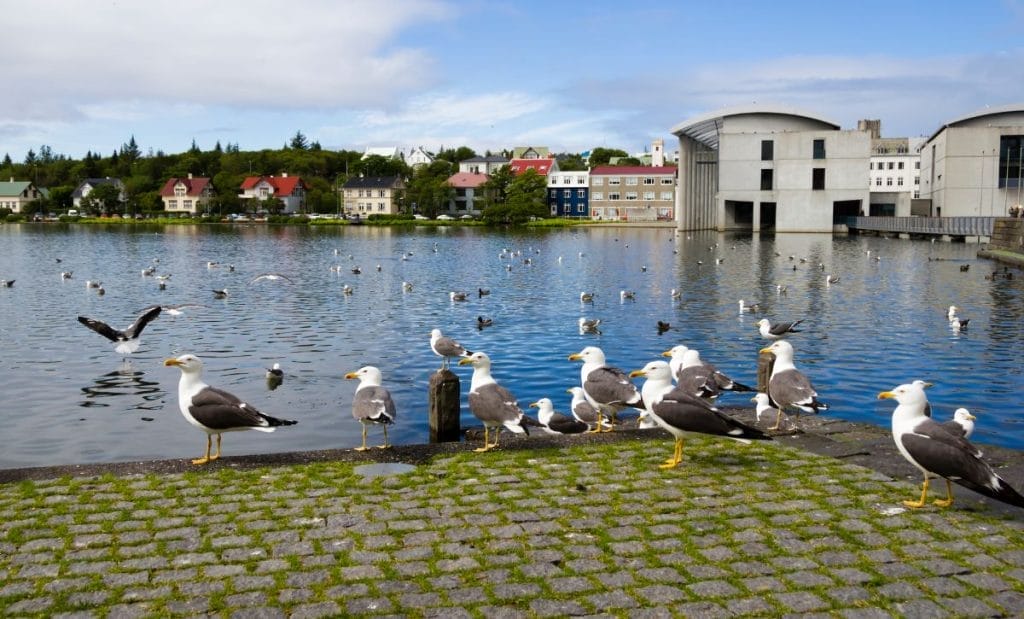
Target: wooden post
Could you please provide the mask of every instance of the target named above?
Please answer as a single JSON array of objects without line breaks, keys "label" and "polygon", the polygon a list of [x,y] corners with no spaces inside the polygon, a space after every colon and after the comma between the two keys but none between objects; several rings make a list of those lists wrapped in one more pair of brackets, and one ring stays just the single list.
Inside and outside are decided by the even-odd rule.
[{"label": "wooden post", "polygon": [[768,393],[768,385],[775,359],[774,355],[770,352],[760,353],[758,358],[757,381],[757,390],[762,393]]},{"label": "wooden post", "polygon": [[431,375],[428,391],[428,410],[430,437],[430,443],[460,441],[460,382],[458,376],[449,370],[443,368]]}]

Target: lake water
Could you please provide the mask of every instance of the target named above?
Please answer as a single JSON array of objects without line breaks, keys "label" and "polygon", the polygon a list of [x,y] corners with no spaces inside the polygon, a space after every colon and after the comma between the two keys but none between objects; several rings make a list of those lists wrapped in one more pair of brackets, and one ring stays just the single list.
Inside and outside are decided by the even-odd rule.
[{"label": "lake water", "polygon": [[[940,420],[965,405],[979,416],[976,442],[1023,447],[1024,277],[985,279],[998,265],[975,257],[978,245],[807,234],[763,236],[704,233],[676,236],[674,230],[592,227],[552,231],[493,232],[469,228],[197,226],[135,227],[0,225],[0,278],[17,280],[13,288],[0,288],[0,371],[2,382],[0,468],[200,456],[205,437],[182,419],[177,404],[178,369],[163,367],[163,359],[190,351],[204,358],[208,383],[232,391],[268,413],[300,422],[272,433],[230,433],[223,440],[226,455],[358,446],[360,429],[349,411],[356,383],[342,376],[368,363],[380,367],[398,406],[398,421],[390,433],[396,443],[427,442],[426,386],[441,362],[429,349],[429,332],[435,327],[493,358],[493,374],[525,404],[549,396],[561,412],[568,408],[568,387],[578,384],[580,365],[565,358],[588,344],[602,346],[611,364],[635,370],[677,343],[688,344],[737,380],[755,385],[758,349],[765,344],[753,324],[760,316],[739,315],[737,300],[759,301],[772,321],[804,319],[804,332],[791,337],[798,367],[807,373],[836,417],[888,426],[893,402],[875,400],[878,392],[919,377],[936,383],[928,395]],[[149,304],[200,303],[177,318],[164,313],[145,330],[140,349],[126,365],[105,339],[76,322],[82,314],[124,328]],[[971,319],[969,330],[955,334],[944,317],[952,303]],[[287,372],[282,387],[269,391],[263,375],[275,361]],[[579,316],[603,319],[602,335],[579,335]],[[153,265],[172,276],[165,291],[140,271]],[[464,426],[475,423],[465,406],[471,370],[456,369],[462,379]],[[268,270],[289,276],[294,282],[249,280]],[[451,290],[471,292],[467,303],[450,302]],[[727,394],[721,404],[748,405],[745,396]],[[87,279],[103,281],[105,296],[86,288]],[[596,291],[594,304],[581,305],[580,291]],[[494,319],[491,328],[476,329],[478,314]],[[636,290],[636,301],[620,302],[621,289]],[[838,273],[841,282],[826,287],[825,273]],[[214,300],[211,289],[228,288],[227,299]],[[658,320],[671,323],[672,330],[658,334]],[[670,298],[672,287],[684,291],[680,300]],[[73,270],[73,279],[62,281],[60,271]],[[500,258],[504,248],[522,255]],[[380,440],[379,429],[371,429],[371,442]]]}]

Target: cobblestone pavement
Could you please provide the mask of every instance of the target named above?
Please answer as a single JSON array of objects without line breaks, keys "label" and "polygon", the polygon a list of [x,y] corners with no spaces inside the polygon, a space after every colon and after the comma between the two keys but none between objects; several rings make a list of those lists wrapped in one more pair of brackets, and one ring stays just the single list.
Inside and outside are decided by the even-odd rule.
[{"label": "cobblestone pavement", "polygon": [[359,473],[366,456],[250,469],[228,459],[209,467],[180,472],[31,479],[0,484],[0,613],[4,616],[132,617],[137,616],[313,617],[366,614],[423,617],[540,617],[591,615],[636,617],[782,615],[859,617],[1024,616],[1024,512],[1000,510],[961,493],[952,509],[903,510],[899,501],[916,496],[918,485],[879,472],[776,442],[749,446],[699,436],[687,441],[682,466],[668,471],[657,468],[672,450],[663,434],[619,433],[562,444],[527,438],[486,454],[472,454],[465,445],[445,447],[426,457],[400,447],[387,453],[388,459],[418,462],[411,472],[370,478]]}]

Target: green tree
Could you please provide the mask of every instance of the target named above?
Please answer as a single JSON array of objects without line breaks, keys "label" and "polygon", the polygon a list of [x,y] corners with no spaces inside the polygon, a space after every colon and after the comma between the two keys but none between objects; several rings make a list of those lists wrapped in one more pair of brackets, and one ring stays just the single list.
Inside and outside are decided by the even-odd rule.
[{"label": "green tree", "polygon": [[610,149],[602,147],[597,147],[592,149],[589,162],[591,168],[604,165],[608,165],[611,158],[614,157],[626,157],[629,155],[625,151],[618,149]]},{"label": "green tree", "polygon": [[455,149],[443,149],[439,151],[435,157],[435,159],[442,159],[457,164],[462,161],[476,156],[476,152],[467,146],[462,146]]},{"label": "green tree", "polygon": [[366,158],[360,160],[355,163],[350,165],[350,172],[353,174],[361,174],[366,177],[379,177],[400,176],[404,178],[409,177],[410,170],[408,166],[402,161],[377,155],[371,155]]},{"label": "green tree", "polygon": [[83,199],[82,204],[84,205],[89,201],[88,209],[92,212],[98,211],[102,213],[121,213],[123,210],[123,204],[121,200],[121,189],[112,183],[104,183],[92,189],[87,197]]},{"label": "green tree", "polygon": [[297,133],[292,138],[289,144],[290,148],[298,150],[305,150],[309,147],[308,141],[306,137],[301,131],[297,131]]},{"label": "green tree", "polygon": [[[486,222],[496,224],[500,223],[519,224],[534,218],[545,217],[548,213],[546,202],[546,178],[531,169],[516,176],[512,176],[505,166],[491,177],[486,186],[501,175],[497,183],[485,189],[488,206],[482,211],[482,217]],[[501,198],[497,198],[498,194],[503,194]],[[490,192],[494,192],[493,200]]]},{"label": "green tree", "polygon": [[580,154],[567,154],[560,154],[556,156],[559,170],[564,172],[575,171],[582,171],[587,170],[587,165]]}]

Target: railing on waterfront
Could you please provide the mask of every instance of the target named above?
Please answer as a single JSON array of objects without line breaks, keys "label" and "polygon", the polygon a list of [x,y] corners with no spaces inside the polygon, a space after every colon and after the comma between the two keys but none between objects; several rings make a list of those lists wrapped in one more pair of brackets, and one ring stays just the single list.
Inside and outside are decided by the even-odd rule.
[{"label": "railing on waterfront", "polygon": [[996,217],[904,217],[858,216],[848,217],[846,223],[849,229],[899,233],[930,235],[968,236],[992,236]]}]

